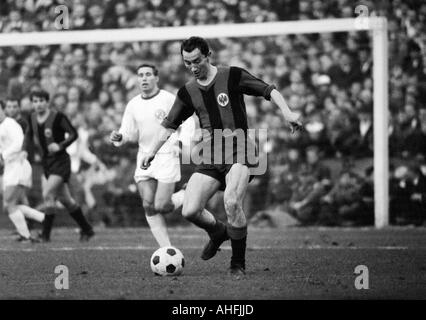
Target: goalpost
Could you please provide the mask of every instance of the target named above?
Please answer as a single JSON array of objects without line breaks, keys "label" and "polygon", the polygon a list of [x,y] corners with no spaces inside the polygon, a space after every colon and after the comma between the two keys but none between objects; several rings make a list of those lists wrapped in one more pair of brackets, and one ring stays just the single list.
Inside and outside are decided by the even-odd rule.
[{"label": "goalpost", "polygon": [[322,33],[339,32],[370,31],[373,45],[373,57],[374,109],[373,113],[374,119],[374,183],[375,205],[375,225],[378,229],[389,225],[389,186],[388,179],[389,175],[388,136],[388,51],[387,20],[383,17],[364,17],[362,18],[328,19],[320,20],[306,20],[278,22],[232,24],[170,27],[96,30],[41,32],[0,34],[0,47],[4,46],[49,45],[95,43],[122,42],[163,41],[182,40],[193,35],[209,38],[277,36],[287,34]]}]

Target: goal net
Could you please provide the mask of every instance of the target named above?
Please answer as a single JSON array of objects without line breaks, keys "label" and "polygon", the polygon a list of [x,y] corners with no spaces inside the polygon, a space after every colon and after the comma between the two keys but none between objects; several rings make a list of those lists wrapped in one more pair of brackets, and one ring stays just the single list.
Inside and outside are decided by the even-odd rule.
[{"label": "goal net", "polygon": [[[373,70],[371,76],[373,80],[374,158],[374,203],[375,225],[379,229],[389,224],[389,192],[388,179],[389,175],[388,140],[388,54],[387,21],[384,17],[369,17],[362,20],[349,18],[345,19],[333,19],[278,22],[188,26],[152,28],[70,31],[40,32],[0,34],[0,47],[29,46],[46,46],[84,44],[115,43],[138,43],[176,41],[195,35],[210,39],[246,39],[268,37],[278,37],[286,35],[291,35],[340,33],[344,32],[348,33],[361,32],[368,33],[372,44]],[[169,65],[175,63],[181,65],[182,61],[171,61]],[[284,56],[288,53],[283,51]]]}]

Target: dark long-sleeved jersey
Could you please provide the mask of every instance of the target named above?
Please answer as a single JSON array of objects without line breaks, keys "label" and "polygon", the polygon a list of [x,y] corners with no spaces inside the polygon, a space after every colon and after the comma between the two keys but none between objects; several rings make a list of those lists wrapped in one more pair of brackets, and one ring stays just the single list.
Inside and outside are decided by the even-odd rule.
[{"label": "dark long-sleeved jersey", "polygon": [[[203,140],[212,142],[210,156],[205,156],[205,160],[216,163],[217,148],[223,149],[222,154],[219,158],[222,163],[235,163],[235,153],[245,159],[248,154],[257,154],[254,143],[247,135],[248,123],[243,95],[261,96],[270,101],[270,95],[275,86],[268,84],[239,67],[218,67],[216,76],[208,86],[201,85],[194,79],[190,81],[178,91],[175,101],[169,113],[162,123],[165,128],[177,129],[181,124],[195,112],[200,121],[200,127],[205,130],[203,134]],[[234,137],[242,137],[241,139]]]},{"label": "dark long-sleeved jersey", "polygon": [[243,98],[243,94],[255,96],[263,96],[265,99],[270,100],[270,93],[276,86],[270,85],[252,75],[244,69],[237,67],[218,67],[217,75],[208,86],[202,86],[195,80],[190,81],[178,91],[176,99],[168,115],[162,123],[164,127],[175,129],[195,112],[199,118],[201,128],[206,129],[210,131],[216,129],[231,129],[229,130],[241,129],[245,130],[248,128],[246,110]]},{"label": "dark long-sleeved jersey", "polygon": [[[31,113],[28,129],[26,133],[25,145],[26,149],[30,143],[34,143],[41,151],[43,157],[59,156],[66,153],[66,148],[74,142],[78,137],[78,133],[69,120],[63,113],[55,111],[50,111],[50,114],[44,123],[37,123],[36,113]],[[47,147],[52,143],[57,143],[60,147],[60,151],[54,154],[49,154]]]}]

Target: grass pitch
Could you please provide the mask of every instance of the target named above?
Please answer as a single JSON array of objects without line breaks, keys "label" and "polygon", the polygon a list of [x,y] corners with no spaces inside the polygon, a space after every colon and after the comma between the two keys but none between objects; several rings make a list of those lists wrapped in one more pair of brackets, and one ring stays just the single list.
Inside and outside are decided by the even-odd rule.
[{"label": "grass pitch", "polygon": [[[54,229],[51,244],[24,244],[15,242],[10,230],[0,230],[0,299],[85,299],[202,300],[219,299],[232,300],[247,299],[251,300],[312,299],[426,299],[426,228],[391,228],[377,231],[372,228],[355,229],[313,228],[257,229],[249,228],[247,255],[247,277],[237,280],[227,274],[231,253],[229,241],[224,244],[222,249],[212,260],[204,261],[199,258],[203,246],[207,240],[207,235],[201,230],[191,227],[170,229],[172,243],[184,253],[186,266],[180,277],[155,277],[150,269],[150,257],[157,247],[149,229],[99,229],[94,239],[87,243],[79,243],[76,229]],[[69,271],[69,290],[59,290],[55,289],[55,268],[59,265],[66,265]],[[357,290],[355,286],[356,278],[355,269],[359,264],[368,267],[368,289]]]}]

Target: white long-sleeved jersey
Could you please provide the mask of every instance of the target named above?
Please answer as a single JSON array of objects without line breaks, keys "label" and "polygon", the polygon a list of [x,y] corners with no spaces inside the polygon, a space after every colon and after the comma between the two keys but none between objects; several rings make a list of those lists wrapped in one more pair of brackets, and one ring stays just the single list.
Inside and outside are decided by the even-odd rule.
[{"label": "white long-sleeved jersey", "polygon": [[23,154],[22,148],[24,139],[23,131],[20,125],[13,119],[9,117],[6,117],[3,122],[0,123],[0,152],[5,162],[6,163],[14,160],[19,157]]},{"label": "white long-sleeved jersey", "polygon": [[[119,143],[113,143],[117,146],[129,141],[138,141],[139,145],[139,152],[147,152],[152,149],[155,142],[155,138],[161,126],[162,120],[166,117],[174,102],[175,96],[167,91],[161,89],[158,94],[148,99],[144,99],[140,94],[129,101],[126,107],[122,120],[121,126],[119,130],[123,137]],[[177,134],[175,131],[157,153],[171,153],[178,138]]]}]

